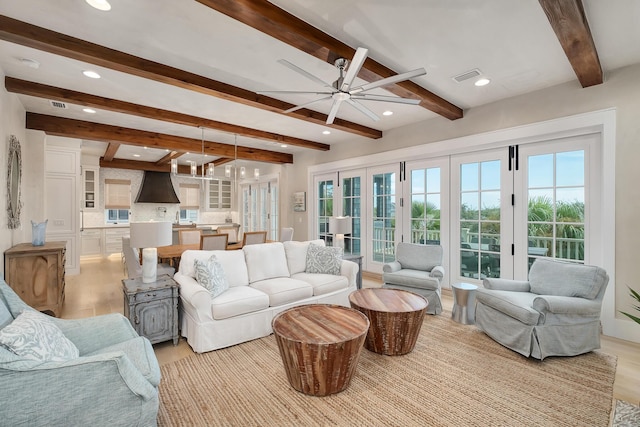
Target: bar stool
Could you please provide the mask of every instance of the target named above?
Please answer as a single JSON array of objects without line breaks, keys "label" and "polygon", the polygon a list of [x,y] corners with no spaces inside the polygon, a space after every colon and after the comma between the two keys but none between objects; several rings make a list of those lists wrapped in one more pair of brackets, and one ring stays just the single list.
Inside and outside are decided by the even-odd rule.
[{"label": "bar stool", "polygon": [[452,319],[458,323],[467,324],[475,324],[475,304],[476,292],[479,286],[467,283],[457,283],[451,285],[454,303],[453,302],[452,315]]}]

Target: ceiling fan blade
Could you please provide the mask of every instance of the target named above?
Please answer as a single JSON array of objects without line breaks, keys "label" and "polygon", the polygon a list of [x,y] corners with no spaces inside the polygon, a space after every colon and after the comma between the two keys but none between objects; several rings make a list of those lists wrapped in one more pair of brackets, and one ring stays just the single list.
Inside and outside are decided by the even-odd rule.
[{"label": "ceiling fan blade", "polygon": [[295,91],[277,90],[273,90],[271,91],[258,91],[255,93],[260,94],[272,94],[276,93],[285,94],[306,94],[325,95],[330,95],[334,92],[330,92],[308,91]]},{"label": "ceiling fan blade", "polygon": [[321,85],[328,87],[333,88],[330,84],[324,81],[310,73],[288,61],[284,59],[281,59],[277,61],[283,65],[298,73],[307,78]]},{"label": "ceiling fan blade", "polygon": [[334,99],[331,110],[329,114],[327,119],[326,124],[331,124],[333,123],[336,116],[339,108],[342,101],[341,99]]},{"label": "ceiling fan blade", "polygon": [[350,86],[362,67],[367,57],[368,53],[368,49],[359,47],[356,51],[353,58],[350,63],[348,67],[347,72],[345,76],[342,84],[340,88],[341,91],[348,92]]},{"label": "ceiling fan blade", "polygon": [[373,82],[366,84],[349,91],[350,94],[355,94],[370,90],[379,87],[391,84],[410,79],[414,77],[420,76],[426,74],[426,70],[423,68],[414,70],[386,78]]},{"label": "ceiling fan blade", "polygon": [[306,103],[298,105],[287,110],[283,111],[283,113],[289,113],[304,108],[309,105],[320,101],[326,100],[331,98],[331,94],[330,96],[323,97]]},{"label": "ceiling fan blade", "polygon": [[362,104],[352,99],[347,99],[346,102],[370,118],[375,121],[379,121],[380,119],[375,113],[368,108],[366,107]]},{"label": "ceiling fan blade", "polygon": [[390,96],[379,95],[371,94],[358,94],[356,95],[352,95],[352,99],[364,100],[379,101],[389,102],[396,103],[414,105],[418,105],[421,101],[417,99],[405,98]]}]

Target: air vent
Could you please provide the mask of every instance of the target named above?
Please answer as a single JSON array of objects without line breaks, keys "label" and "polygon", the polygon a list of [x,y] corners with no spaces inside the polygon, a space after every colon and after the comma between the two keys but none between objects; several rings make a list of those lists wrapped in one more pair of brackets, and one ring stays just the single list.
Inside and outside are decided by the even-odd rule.
[{"label": "air vent", "polygon": [[50,105],[55,108],[66,109],[68,108],[66,104],[64,103],[63,102],[50,100]]},{"label": "air vent", "polygon": [[475,69],[468,71],[459,75],[452,77],[452,79],[459,83],[463,82],[463,81],[477,77],[481,75],[481,73],[479,69]]}]

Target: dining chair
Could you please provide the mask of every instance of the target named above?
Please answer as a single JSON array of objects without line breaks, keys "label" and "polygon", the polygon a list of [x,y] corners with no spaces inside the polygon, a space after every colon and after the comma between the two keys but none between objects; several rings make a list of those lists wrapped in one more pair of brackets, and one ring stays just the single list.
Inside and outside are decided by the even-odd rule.
[{"label": "dining chair", "polygon": [[238,242],[238,236],[239,226],[235,225],[220,225],[222,226],[218,226],[217,231],[218,234],[228,234],[228,244],[234,244]]},{"label": "dining chair", "polygon": [[283,227],[281,230],[280,236],[280,240],[281,242],[290,241],[293,239],[294,229],[290,227]]},{"label": "dining chair", "polygon": [[228,234],[223,233],[221,234],[216,234],[202,235],[200,238],[200,250],[226,250],[228,242]]},{"label": "dining chair", "polygon": [[186,230],[179,230],[179,245],[192,244],[200,244],[201,230],[197,229],[190,229]]},{"label": "dining chair", "polygon": [[266,239],[267,231],[254,231],[252,232],[245,232],[243,235],[243,247],[247,245],[265,243]]}]

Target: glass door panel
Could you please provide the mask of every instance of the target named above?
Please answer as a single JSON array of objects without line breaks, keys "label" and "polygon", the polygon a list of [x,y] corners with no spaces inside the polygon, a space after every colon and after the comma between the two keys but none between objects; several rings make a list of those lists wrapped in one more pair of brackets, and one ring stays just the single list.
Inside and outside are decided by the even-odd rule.
[{"label": "glass door panel", "polygon": [[341,180],[342,200],[342,215],[352,217],[352,233],[345,236],[345,253],[358,254],[362,254],[362,176],[356,176],[348,177],[342,176]]},{"label": "glass door panel", "polygon": [[398,170],[399,164],[385,166],[368,169],[368,181],[371,186],[369,202],[371,217],[368,227],[371,237],[368,242],[368,270],[381,273],[383,264],[395,260],[395,245],[400,241],[402,234],[401,216],[398,216],[397,208],[400,195],[398,191],[400,187]]},{"label": "glass door panel", "polygon": [[510,278],[513,273],[511,247],[513,231],[511,197],[513,185],[513,179],[508,169],[508,151],[506,148],[467,155],[452,157],[452,197],[458,199],[453,201],[454,217],[457,223],[452,230],[451,265],[451,281],[461,280],[478,281],[488,277],[501,277]]},{"label": "glass door panel", "polygon": [[332,246],[332,236],[329,232],[329,219],[333,214],[333,204],[334,188],[333,179],[319,179],[316,184],[317,196],[317,231],[317,238],[325,240],[327,246]]}]

